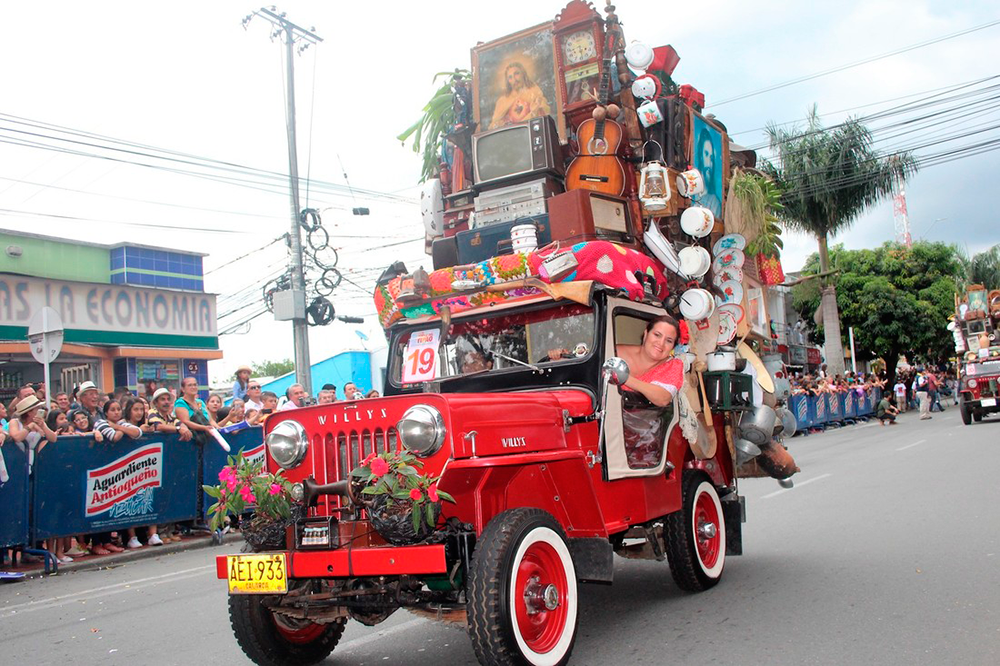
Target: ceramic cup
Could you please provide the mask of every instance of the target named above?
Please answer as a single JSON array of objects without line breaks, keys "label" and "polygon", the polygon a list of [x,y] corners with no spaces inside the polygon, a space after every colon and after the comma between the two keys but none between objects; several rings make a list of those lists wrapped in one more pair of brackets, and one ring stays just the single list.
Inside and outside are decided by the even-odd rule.
[{"label": "ceramic cup", "polygon": [[650,127],[663,121],[663,117],[658,106],[654,100],[647,100],[640,105],[636,110],[640,121],[644,127]]},{"label": "ceramic cup", "polygon": [[711,265],[711,258],[707,250],[699,246],[690,246],[681,249],[678,254],[680,265],[680,269],[682,273],[692,278],[700,278],[707,273]]},{"label": "ceramic cup", "polygon": [[699,206],[693,206],[688,208],[681,214],[680,225],[684,232],[694,237],[699,238],[706,236],[711,233],[714,226],[715,220],[714,215],[710,209]]},{"label": "ceramic cup", "polygon": [[686,320],[693,321],[703,320],[711,316],[715,308],[714,300],[710,292],[706,290],[698,288],[685,290],[681,296],[679,307],[681,314]]},{"label": "ceramic cup", "polygon": [[677,188],[681,195],[689,198],[693,196],[699,195],[705,192],[705,186],[703,177],[697,169],[690,169],[679,174],[676,179]]}]

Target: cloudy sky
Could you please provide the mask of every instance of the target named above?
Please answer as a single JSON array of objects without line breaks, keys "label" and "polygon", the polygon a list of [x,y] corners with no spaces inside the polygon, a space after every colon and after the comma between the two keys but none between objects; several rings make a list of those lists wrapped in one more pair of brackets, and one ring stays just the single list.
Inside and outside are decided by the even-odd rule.
[{"label": "cloudy sky", "polygon": [[[271,243],[289,229],[289,198],[279,174],[287,173],[283,47],[269,38],[270,24],[257,17],[244,30],[240,20],[259,6],[244,2],[38,2],[6,6],[6,29],[0,48],[5,68],[0,123],[0,227],[107,243],[130,241],[205,252],[208,290],[218,293],[223,329],[259,311],[256,296],[287,260],[283,244]],[[765,124],[800,121],[813,103],[830,125],[851,114],[866,116],[906,104],[939,103],[908,114],[896,114],[870,121],[883,151],[917,147],[918,157],[1000,139],[996,86],[1000,56],[1000,24],[929,44],[925,43],[1000,20],[995,3],[907,0],[665,3],[648,0],[617,1],[626,39],[674,46],[682,58],[674,79],[697,87],[740,145],[763,145]],[[563,2],[509,0],[503,3],[285,2],[278,9],[325,40],[295,58],[300,172],[316,181],[301,203],[321,210],[346,279],[333,295],[338,314],[366,317],[364,325],[337,324],[311,331],[313,361],[343,349],[382,344],[369,291],[380,270],[393,260],[427,266],[415,190],[421,162],[393,138],[419,116],[436,72],[470,65],[469,48],[554,17]],[[974,253],[1000,241],[993,214],[999,153],[986,152],[927,167],[906,186],[913,237],[957,243]],[[212,364],[211,375],[221,377],[243,362],[291,357],[291,326],[264,315],[221,340],[227,358]],[[892,205],[884,202],[835,240],[853,248],[872,246],[893,237]],[[814,239],[786,233],[785,270],[798,269],[815,246]],[[918,48],[760,94],[751,93],[921,44]],[[371,217],[351,216],[353,206],[369,206]],[[928,120],[900,124],[939,111]],[[355,328],[370,338],[363,344]]]}]

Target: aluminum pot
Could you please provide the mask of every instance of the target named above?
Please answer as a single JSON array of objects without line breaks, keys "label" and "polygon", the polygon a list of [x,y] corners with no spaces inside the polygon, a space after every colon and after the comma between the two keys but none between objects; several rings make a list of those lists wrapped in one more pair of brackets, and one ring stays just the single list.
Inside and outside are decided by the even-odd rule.
[{"label": "aluminum pot", "polygon": [[753,410],[742,413],[738,427],[740,436],[745,439],[759,446],[765,445],[771,441],[777,418],[775,410],[767,405],[760,405]]},{"label": "aluminum pot", "polygon": [[735,371],[736,367],[736,357],[735,350],[721,348],[707,355],[708,370],[711,372],[720,371]]}]

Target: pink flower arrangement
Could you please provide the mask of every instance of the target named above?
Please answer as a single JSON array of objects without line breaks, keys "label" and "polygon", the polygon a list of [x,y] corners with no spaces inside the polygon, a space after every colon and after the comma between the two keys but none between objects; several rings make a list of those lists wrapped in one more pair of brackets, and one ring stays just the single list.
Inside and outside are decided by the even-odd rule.
[{"label": "pink flower arrangement", "polygon": [[424,464],[410,452],[404,450],[398,452],[374,454],[367,456],[358,467],[351,472],[352,477],[361,481],[365,484],[361,492],[362,497],[372,498],[384,496],[397,503],[410,502],[414,531],[419,531],[420,522],[425,521],[433,529],[437,513],[431,505],[436,504],[442,500],[454,502],[452,495],[437,489],[437,478],[431,478],[419,472],[418,468]]},{"label": "pink flower arrangement", "polygon": [[383,459],[379,457],[372,460],[370,464],[371,473],[377,477],[381,477],[388,473],[389,469],[388,463]]},{"label": "pink flower arrangement", "polygon": [[240,515],[250,510],[254,511],[256,516],[274,520],[288,519],[291,514],[291,483],[282,476],[282,472],[272,474],[266,471],[261,460],[253,461],[245,457],[241,451],[236,457],[228,457],[227,464],[218,474],[218,485],[206,485],[202,487],[206,493],[218,501],[207,510],[211,516],[210,524],[213,529],[222,529],[227,515]]}]

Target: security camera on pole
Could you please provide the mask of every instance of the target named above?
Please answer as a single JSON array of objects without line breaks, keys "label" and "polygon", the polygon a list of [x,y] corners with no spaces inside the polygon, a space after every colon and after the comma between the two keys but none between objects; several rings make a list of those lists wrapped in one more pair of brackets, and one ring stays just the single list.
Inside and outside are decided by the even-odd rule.
[{"label": "security camera on pole", "polygon": [[47,411],[50,407],[51,400],[50,379],[50,363],[56,359],[60,353],[64,338],[63,323],[57,311],[46,305],[35,313],[29,323],[28,332],[28,338],[30,350],[36,361],[43,364],[44,368],[45,404]]}]

